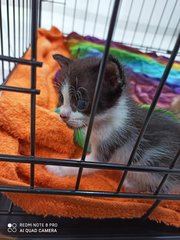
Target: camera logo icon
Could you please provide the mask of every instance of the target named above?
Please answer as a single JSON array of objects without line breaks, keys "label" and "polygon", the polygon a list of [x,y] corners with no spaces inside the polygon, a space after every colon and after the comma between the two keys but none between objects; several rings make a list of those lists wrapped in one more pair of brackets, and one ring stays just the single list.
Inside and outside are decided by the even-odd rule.
[{"label": "camera logo icon", "polygon": [[17,232],[17,224],[15,223],[8,223],[7,228],[7,230],[9,233],[13,233]]}]

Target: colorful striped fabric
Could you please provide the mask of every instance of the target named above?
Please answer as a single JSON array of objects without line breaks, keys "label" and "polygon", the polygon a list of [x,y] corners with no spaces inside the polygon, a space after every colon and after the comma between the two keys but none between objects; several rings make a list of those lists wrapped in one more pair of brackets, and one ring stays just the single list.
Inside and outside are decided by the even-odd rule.
[{"label": "colorful striped fabric", "polygon": [[[110,53],[118,59],[122,63],[125,68],[126,74],[129,80],[131,87],[131,92],[135,100],[141,103],[146,104],[150,104],[155,93],[155,91],[161,78],[168,60],[165,56],[158,56],[154,53],[144,53],[134,48],[130,47],[117,43],[113,42],[111,46]],[[81,58],[93,56],[96,57],[102,57],[102,53],[104,49],[104,41],[90,36],[82,37],[76,33],[72,33],[67,36],[67,42],[72,58],[77,58],[75,57]],[[180,62],[176,61],[173,66],[169,75],[162,93],[158,103],[158,107],[168,108],[173,100],[180,92]]]}]

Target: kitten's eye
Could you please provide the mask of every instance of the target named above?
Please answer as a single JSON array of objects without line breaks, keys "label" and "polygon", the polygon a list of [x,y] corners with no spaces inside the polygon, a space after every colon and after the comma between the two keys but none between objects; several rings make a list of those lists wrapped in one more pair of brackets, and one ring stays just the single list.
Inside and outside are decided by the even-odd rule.
[{"label": "kitten's eye", "polygon": [[64,99],[62,94],[60,93],[59,97],[59,101],[62,106]]},{"label": "kitten's eye", "polygon": [[79,111],[83,111],[86,110],[89,104],[89,101],[85,100],[78,100],[77,104],[77,108]]}]

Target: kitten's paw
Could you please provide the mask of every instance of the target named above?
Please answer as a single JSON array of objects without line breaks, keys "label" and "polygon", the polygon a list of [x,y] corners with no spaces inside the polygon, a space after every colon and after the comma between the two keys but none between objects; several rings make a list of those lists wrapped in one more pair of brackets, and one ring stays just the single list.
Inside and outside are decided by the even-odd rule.
[{"label": "kitten's paw", "polygon": [[68,176],[75,175],[77,174],[78,170],[77,168],[67,167],[55,166],[51,165],[47,165],[46,168],[47,171],[55,175],[62,177]]},{"label": "kitten's paw", "polygon": [[59,176],[63,177],[64,175],[62,171],[61,167],[58,166],[48,165],[45,167],[47,171],[58,176]]}]

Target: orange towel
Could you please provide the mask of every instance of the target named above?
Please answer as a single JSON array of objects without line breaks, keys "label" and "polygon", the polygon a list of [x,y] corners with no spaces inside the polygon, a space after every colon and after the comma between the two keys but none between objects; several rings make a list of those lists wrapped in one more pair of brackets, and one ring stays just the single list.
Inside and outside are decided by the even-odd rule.
[{"label": "orange towel", "polygon": [[[55,90],[53,86],[53,78],[58,67],[52,57],[53,53],[59,53],[69,57],[69,53],[65,45],[64,37],[54,26],[49,32],[41,28],[38,32],[38,61],[43,61],[43,68],[37,68],[37,88],[42,92],[37,96],[36,115],[36,156],[50,158],[75,158],[81,155],[81,149],[73,143],[73,132],[69,129],[60,121],[58,116],[54,111],[57,106],[58,98]],[[14,193],[5,193],[6,196],[28,213],[43,215],[50,215],[68,217],[107,218],[128,218],[141,217],[151,205],[153,200],[109,198],[64,196]],[[25,155],[30,155],[30,95],[22,93],[9,92],[3,91],[0,100],[0,154]],[[18,163],[0,162],[0,185],[28,186],[30,179],[30,164]],[[100,171],[82,178],[80,189],[86,190],[109,191],[115,191],[120,177],[120,171]],[[76,181],[76,177],[67,177],[61,178],[47,172],[44,166],[40,165],[35,165],[35,186],[48,188],[73,189]],[[180,227],[180,201],[162,201],[159,207],[153,213],[150,217],[150,219],[170,225]],[[12,86],[30,88],[30,66],[18,65],[9,78],[7,85]],[[30,50],[28,50],[24,57],[30,59]]]}]

